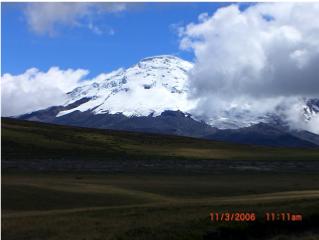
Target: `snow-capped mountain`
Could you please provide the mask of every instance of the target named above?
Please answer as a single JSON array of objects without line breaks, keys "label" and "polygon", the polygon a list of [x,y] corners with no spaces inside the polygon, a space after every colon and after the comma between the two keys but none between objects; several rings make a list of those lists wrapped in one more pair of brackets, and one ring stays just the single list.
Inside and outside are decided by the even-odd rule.
[{"label": "snow-capped mountain", "polygon": [[187,112],[194,107],[194,101],[187,100],[187,95],[189,91],[187,78],[187,74],[193,66],[191,63],[176,57],[163,55],[143,59],[137,64],[127,69],[121,69],[107,74],[103,74],[98,77],[94,81],[82,86],[78,87],[68,94],[68,99],[64,106],[68,105],[83,98],[90,98],[90,100],[74,108],[64,111],[58,112],[57,117],[65,115],[78,110],[82,112],[91,111],[95,114],[109,113],[110,114],[121,113],[127,116],[147,116],[151,114],[156,117],[166,110],[170,110]]},{"label": "snow-capped mountain", "polygon": [[319,99],[308,99],[310,100],[305,100],[305,104],[303,110],[304,108],[304,116],[306,121],[310,121],[313,117],[315,117],[319,115]]},{"label": "snow-capped mountain", "polygon": [[[292,130],[287,124],[287,117],[283,114],[285,106],[279,106],[278,111],[259,113],[247,110],[232,108],[209,118],[196,114],[197,101],[189,98],[191,89],[188,78],[188,73],[193,68],[193,64],[174,56],[162,55],[143,59],[135,65],[127,69],[120,69],[107,74],[102,74],[90,81],[86,81],[67,94],[67,98],[63,106],[53,106],[49,108],[20,116],[21,119],[86,127],[124,130],[172,134],[251,144],[291,146],[308,146],[319,145],[319,136],[306,131]],[[303,121],[308,122],[319,116],[319,99],[301,99],[297,106]]]},{"label": "snow-capped mountain", "polygon": [[[194,64],[174,56],[166,55],[160,55],[143,59],[135,65],[127,69],[120,69],[107,74],[101,74],[96,78],[76,88],[67,94],[67,100],[63,106],[68,106],[84,98],[89,99],[75,107],[64,110],[57,113],[56,117],[64,116],[76,111],[85,112],[89,111],[94,114],[113,114],[120,113],[128,117],[137,116],[158,116],[165,111],[180,111],[186,113],[191,113],[193,118],[199,120],[203,120],[212,126],[222,129],[235,129],[250,126],[261,122],[266,123],[278,121],[280,112],[271,112],[259,114],[249,110],[227,109],[223,112],[212,116],[208,119],[196,114],[195,108],[197,103],[195,99],[189,100],[190,89],[188,79],[188,74]],[[319,100],[302,100],[300,111],[304,111],[304,115],[305,121],[309,121],[318,113],[319,107]]]}]

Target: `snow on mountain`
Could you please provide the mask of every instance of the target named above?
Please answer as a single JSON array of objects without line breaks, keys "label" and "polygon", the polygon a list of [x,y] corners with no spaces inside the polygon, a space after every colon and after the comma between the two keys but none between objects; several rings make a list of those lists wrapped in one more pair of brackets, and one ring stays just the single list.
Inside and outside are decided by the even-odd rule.
[{"label": "snow on mountain", "polygon": [[164,55],[144,58],[137,64],[127,69],[122,69],[106,74],[102,74],[88,84],[78,87],[68,94],[68,99],[65,106],[85,97],[91,98],[88,102],[84,103],[77,107],[66,111],[62,111],[58,113],[57,117],[59,117],[78,110],[82,112],[91,111],[95,114],[111,113],[109,114],[121,113],[127,116],[147,116],[152,114],[154,116],[160,115],[164,110],[179,110],[183,112],[187,112],[194,107],[196,103],[187,99],[187,93],[189,92],[187,72],[193,67],[193,64],[174,56]]},{"label": "snow on mountain", "polygon": [[271,117],[266,114],[267,115],[258,115],[255,113],[251,111],[237,111],[237,109],[232,109],[228,111],[224,111],[221,115],[216,115],[210,118],[207,122],[210,125],[216,127],[220,129],[235,129],[244,127],[248,127],[252,125],[257,124],[262,122],[265,123],[269,122],[270,118]]},{"label": "snow on mountain", "polygon": [[319,99],[295,98],[293,102],[290,106],[287,102],[283,101],[274,108],[269,111],[262,112],[255,111],[252,109],[243,109],[239,107],[234,107],[230,109],[226,109],[223,111],[211,116],[206,122],[210,125],[216,127],[220,129],[235,129],[239,128],[248,127],[260,123],[266,123],[274,125],[279,125],[282,127],[287,127],[291,129],[300,130],[305,130],[313,132],[317,132],[318,127],[313,127],[319,116]]},{"label": "snow on mountain", "polygon": [[310,99],[305,101],[304,110],[304,116],[306,121],[310,121],[312,118],[317,116],[318,114],[319,116],[319,99]]},{"label": "snow on mountain", "polygon": [[[265,123],[280,124],[284,123],[285,119],[282,114],[283,110],[286,106],[278,106],[279,111],[258,113],[250,110],[236,107],[229,109],[214,115],[210,115],[210,118],[197,115],[196,110],[197,101],[188,99],[190,91],[188,76],[188,72],[193,68],[193,64],[174,56],[166,55],[161,55],[143,59],[135,65],[127,69],[119,69],[107,74],[101,74],[91,81],[82,83],[83,84],[67,94],[67,100],[63,106],[70,106],[65,110],[59,112],[55,117],[60,117],[76,111],[85,112],[90,112],[94,114],[113,114],[120,113],[128,117],[139,116],[151,116],[155,117],[167,110],[176,111],[180,111],[184,113],[191,113],[194,120],[207,122],[211,126],[221,129],[235,129],[250,126],[261,122]],[[304,122],[310,121],[315,117],[319,117],[319,100],[314,99],[310,100],[300,99],[300,113],[303,114]],[[90,100],[73,105],[70,109],[71,104],[85,98]]]}]

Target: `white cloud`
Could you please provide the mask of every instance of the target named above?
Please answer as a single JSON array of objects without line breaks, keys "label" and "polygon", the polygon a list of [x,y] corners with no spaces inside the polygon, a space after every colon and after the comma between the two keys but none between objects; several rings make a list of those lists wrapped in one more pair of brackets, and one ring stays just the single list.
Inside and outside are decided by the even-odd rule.
[{"label": "white cloud", "polygon": [[78,86],[80,80],[88,74],[88,70],[79,69],[75,70],[71,69],[66,70],[62,70],[56,67],[52,67],[46,72],[42,72],[35,68],[28,69],[27,71],[22,74],[18,75],[4,74],[1,78],[1,116],[10,116],[17,115],[61,104],[65,101],[65,93],[72,90],[74,87]]},{"label": "white cloud", "polygon": [[[251,110],[257,110],[262,114],[277,107],[284,102],[303,97],[319,97],[319,91],[319,3],[266,3],[252,5],[242,12],[237,4],[218,9],[211,17],[205,13],[200,15],[197,23],[190,23],[182,29],[181,35],[180,49],[193,51],[195,56],[195,66],[190,75],[192,93],[192,97],[201,100],[197,112],[208,114],[212,117],[226,110],[238,111],[242,113]],[[319,133],[319,124],[316,129]],[[313,123],[309,123],[313,127]]]},{"label": "white cloud", "polygon": [[97,26],[92,23],[89,23],[88,26],[89,29],[94,33],[98,35],[104,34],[103,33],[103,31]]},{"label": "white cloud", "polygon": [[[81,22],[84,18],[93,18],[95,15],[120,12],[126,10],[126,3],[62,3],[55,2],[57,3],[27,3],[25,10],[25,14],[27,22],[31,30],[38,34],[44,34],[55,35],[57,32],[57,28],[61,26],[71,26],[69,27],[84,26]],[[96,26],[92,26],[94,24],[90,23],[85,25],[91,30],[96,33],[100,33],[102,31]]]}]

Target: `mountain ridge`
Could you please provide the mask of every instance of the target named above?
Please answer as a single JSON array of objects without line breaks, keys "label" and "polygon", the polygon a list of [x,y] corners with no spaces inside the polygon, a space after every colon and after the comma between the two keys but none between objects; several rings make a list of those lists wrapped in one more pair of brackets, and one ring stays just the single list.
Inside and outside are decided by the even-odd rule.
[{"label": "mountain ridge", "polygon": [[[256,116],[252,113],[245,113],[239,116],[236,112],[228,111],[229,119],[222,122],[215,120],[207,121],[199,116],[192,114],[192,109],[197,105],[196,100],[189,99],[190,88],[188,80],[188,73],[193,68],[193,64],[174,56],[166,55],[160,55],[143,59],[128,69],[119,69],[107,74],[102,74],[93,80],[78,87],[67,93],[67,100],[62,106],[52,106],[46,109],[18,116],[19,119],[29,120],[66,125],[145,132],[160,133],[228,141],[239,143],[275,146],[288,146],[293,147],[297,146],[314,147],[319,144],[319,139],[318,135],[304,131],[290,129],[278,114],[273,113],[263,116]],[[309,99],[304,102],[304,113],[306,122],[319,112],[319,100]],[[261,125],[265,129],[258,129]]]}]

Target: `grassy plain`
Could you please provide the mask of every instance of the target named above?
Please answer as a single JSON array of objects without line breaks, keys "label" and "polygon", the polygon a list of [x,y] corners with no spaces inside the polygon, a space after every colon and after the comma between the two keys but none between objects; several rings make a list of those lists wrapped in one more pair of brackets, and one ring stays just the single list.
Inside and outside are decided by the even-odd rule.
[{"label": "grassy plain", "polygon": [[[319,178],[318,169],[319,151],[314,149],[299,149],[267,148],[232,144],[181,137],[67,127],[6,119],[2,119],[2,238],[6,240],[27,239],[34,240],[50,239],[91,240],[106,239],[123,240],[148,239],[152,240],[173,239],[179,240],[190,239],[259,239],[276,240],[301,239],[308,240],[319,239]],[[76,161],[89,162],[93,159],[99,160],[96,167],[101,163],[111,161],[125,164],[116,172],[110,164],[102,171],[90,171],[80,168],[58,171],[48,166],[53,162]],[[253,222],[210,222],[209,212],[257,212],[257,220]],[[265,212],[287,212],[302,214],[303,218],[302,222],[265,222]],[[228,168],[238,160],[242,161],[239,168]],[[15,164],[30,163],[26,171]],[[202,160],[219,163],[217,169]],[[137,162],[142,159],[145,167],[141,171]],[[34,166],[40,162],[46,162],[40,169]],[[179,163],[185,160],[189,161],[181,169]],[[205,162],[209,167],[197,167]],[[176,165],[162,168],[166,164]],[[138,165],[135,169],[128,167]],[[159,169],[157,163],[162,163]],[[257,164],[263,161],[262,165]]]},{"label": "grassy plain", "polygon": [[[319,174],[264,173],[262,174],[250,173],[242,174],[230,173],[206,175],[177,175],[173,176],[164,174],[150,175],[115,174],[53,173],[5,173],[2,177],[2,239],[277,239],[290,239],[294,237],[300,239],[317,239],[319,235],[318,231],[319,203]],[[209,220],[210,211],[227,212],[256,212],[258,216],[256,223],[214,223]],[[278,222],[276,224],[264,222],[264,212],[289,212],[303,214],[303,222],[288,223]],[[218,235],[213,238],[209,235],[213,233]]]}]

